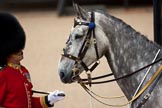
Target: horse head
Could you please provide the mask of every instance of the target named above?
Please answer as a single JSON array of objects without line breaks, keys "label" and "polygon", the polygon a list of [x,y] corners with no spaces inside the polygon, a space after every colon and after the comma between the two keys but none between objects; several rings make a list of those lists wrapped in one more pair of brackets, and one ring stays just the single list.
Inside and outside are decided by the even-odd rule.
[{"label": "horse head", "polygon": [[[88,67],[95,62],[99,60],[98,59],[102,57],[103,53],[102,49],[105,47],[104,41],[106,41],[107,40],[101,41],[100,39],[95,31],[101,31],[99,27],[98,26],[95,13],[93,12],[87,12],[87,11],[76,4],[74,3],[73,5],[75,10],[77,14],[77,18],[75,19],[74,20],[74,25],[71,30],[68,41],[66,42],[66,46],[67,47],[63,48],[63,55],[60,60],[58,70],[59,68],[59,72],[60,78],[64,83],[71,83],[75,81],[78,77],[84,70],[88,71]],[[102,37],[101,34],[103,33],[100,33],[100,37]]]},{"label": "horse head", "polygon": [[[162,54],[162,47],[155,43],[149,40],[145,36],[138,32],[130,26],[123,21],[113,16],[96,11],[97,12],[88,12],[84,9],[79,6],[75,3],[73,5],[75,10],[77,14],[77,18],[74,21],[74,26],[72,27],[70,35],[68,41],[66,42],[66,46],[63,50],[63,53],[59,63],[59,68],[58,66],[60,78],[63,83],[71,83],[76,81],[80,81],[79,75],[84,71],[92,71],[99,63],[99,59],[103,56],[105,56],[115,78],[121,78],[123,79],[117,80],[118,84],[129,101],[140,90],[137,88],[143,88],[148,81],[150,80],[161,64],[161,62],[151,66],[149,68],[145,68],[141,70],[140,69],[153,62],[157,59],[161,58]],[[157,84],[156,88],[151,87],[149,85],[148,90],[142,91],[144,92],[133,102],[131,108],[136,108],[141,105],[141,102],[143,102],[143,98],[147,93],[147,91],[150,91],[152,92],[152,96],[145,104],[144,108],[158,108],[162,107],[161,100],[161,96],[158,94],[161,94],[162,80],[155,80],[159,83],[154,83],[155,85]],[[140,73],[136,74],[131,74],[137,70],[140,70]],[[124,75],[134,75],[126,78],[122,78]],[[153,89],[155,90],[151,91]],[[159,105],[156,104],[159,103]]]}]

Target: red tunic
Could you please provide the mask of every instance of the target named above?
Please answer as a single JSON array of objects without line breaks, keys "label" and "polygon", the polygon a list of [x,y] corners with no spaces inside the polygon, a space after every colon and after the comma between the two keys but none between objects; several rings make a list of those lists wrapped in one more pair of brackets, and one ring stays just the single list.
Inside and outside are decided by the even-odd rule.
[{"label": "red tunic", "polygon": [[16,69],[12,67],[6,66],[0,72],[0,107],[11,108],[47,108],[47,104],[46,106],[44,100],[44,97],[32,97],[32,87],[33,87],[31,82],[30,81],[30,76],[28,71],[22,66],[18,69]]}]

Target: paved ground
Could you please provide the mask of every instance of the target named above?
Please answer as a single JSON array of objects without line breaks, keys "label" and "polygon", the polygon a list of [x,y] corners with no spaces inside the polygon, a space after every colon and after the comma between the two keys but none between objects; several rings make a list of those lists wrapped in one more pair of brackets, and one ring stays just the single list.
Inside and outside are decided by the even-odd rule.
[{"label": "paved ground", "polygon": [[[24,51],[24,57],[23,63],[30,71],[34,88],[34,89],[38,90],[47,91],[52,91],[57,89],[62,90],[66,93],[66,97],[63,101],[59,102],[55,105],[55,108],[89,108],[91,104],[93,108],[113,108],[101,104],[92,99],[92,101],[87,94],[77,83],[71,84],[63,84],[60,80],[58,74],[57,68],[60,55],[67,39],[71,28],[73,24],[74,15],[68,16],[58,17],[55,9],[49,9],[41,10],[30,10],[16,11],[10,10],[19,20],[24,28],[26,32],[27,38],[26,47]],[[152,7],[147,7],[139,8],[141,7],[129,8],[123,8],[117,7],[115,8],[108,8],[107,11],[111,14],[122,19],[129,24],[138,31],[147,36],[152,40],[153,38],[153,22]],[[111,96],[122,95],[120,89],[116,83],[110,83],[108,84],[93,86],[92,89],[97,93],[106,96]],[[105,59],[103,58],[100,66],[95,70],[94,74],[101,74],[111,72],[109,68]],[[121,104],[127,102],[125,98],[124,99],[110,100],[105,101],[112,104]],[[127,108],[126,106],[121,108]]]}]

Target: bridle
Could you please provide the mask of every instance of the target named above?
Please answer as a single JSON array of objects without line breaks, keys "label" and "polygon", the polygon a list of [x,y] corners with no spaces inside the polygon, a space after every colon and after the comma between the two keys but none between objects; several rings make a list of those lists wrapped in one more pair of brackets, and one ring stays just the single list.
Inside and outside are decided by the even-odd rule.
[{"label": "bridle", "polygon": [[[91,19],[89,23],[83,22],[79,21],[81,22],[76,22],[78,21],[74,20],[74,27],[78,25],[84,25],[89,27],[86,37],[84,40],[82,45],[79,51],[78,56],[70,55],[72,54],[67,54],[65,49],[63,49],[64,54],[63,52],[62,56],[66,57],[75,61],[75,65],[73,69],[72,68],[73,73],[72,80],[76,80],[80,74],[79,72],[78,74],[79,70],[76,66],[78,64],[80,64],[84,69],[86,71],[89,83],[90,85],[91,83],[91,73],[98,65],[100,63],[99,58],[98,49],[96,41],[95,28],[95,19],[94,12],[91,12]],[[91,42],[90,42],[93,37],[93,42],[96,54],[96,61],[90,69],[84,62],[83,59],[87,51],[91,44]]]}]

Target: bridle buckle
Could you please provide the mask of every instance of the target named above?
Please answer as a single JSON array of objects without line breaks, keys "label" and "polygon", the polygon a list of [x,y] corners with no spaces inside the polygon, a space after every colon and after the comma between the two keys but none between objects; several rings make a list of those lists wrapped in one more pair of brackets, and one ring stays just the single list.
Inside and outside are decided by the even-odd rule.
[{"label": "bridle buckle", "polygon": [[72,69],[73,74],[72,79],[74,81],[76,81],[78,79],[79,75],[79,69],[75,67],[75,68]]},{"label": "bridle buckle", "polygon": [[91,77],[91,72],[89,71],[85,73],[87,73],[88,83],[89,81],[89,87],[91,87],[92,78]]}]

